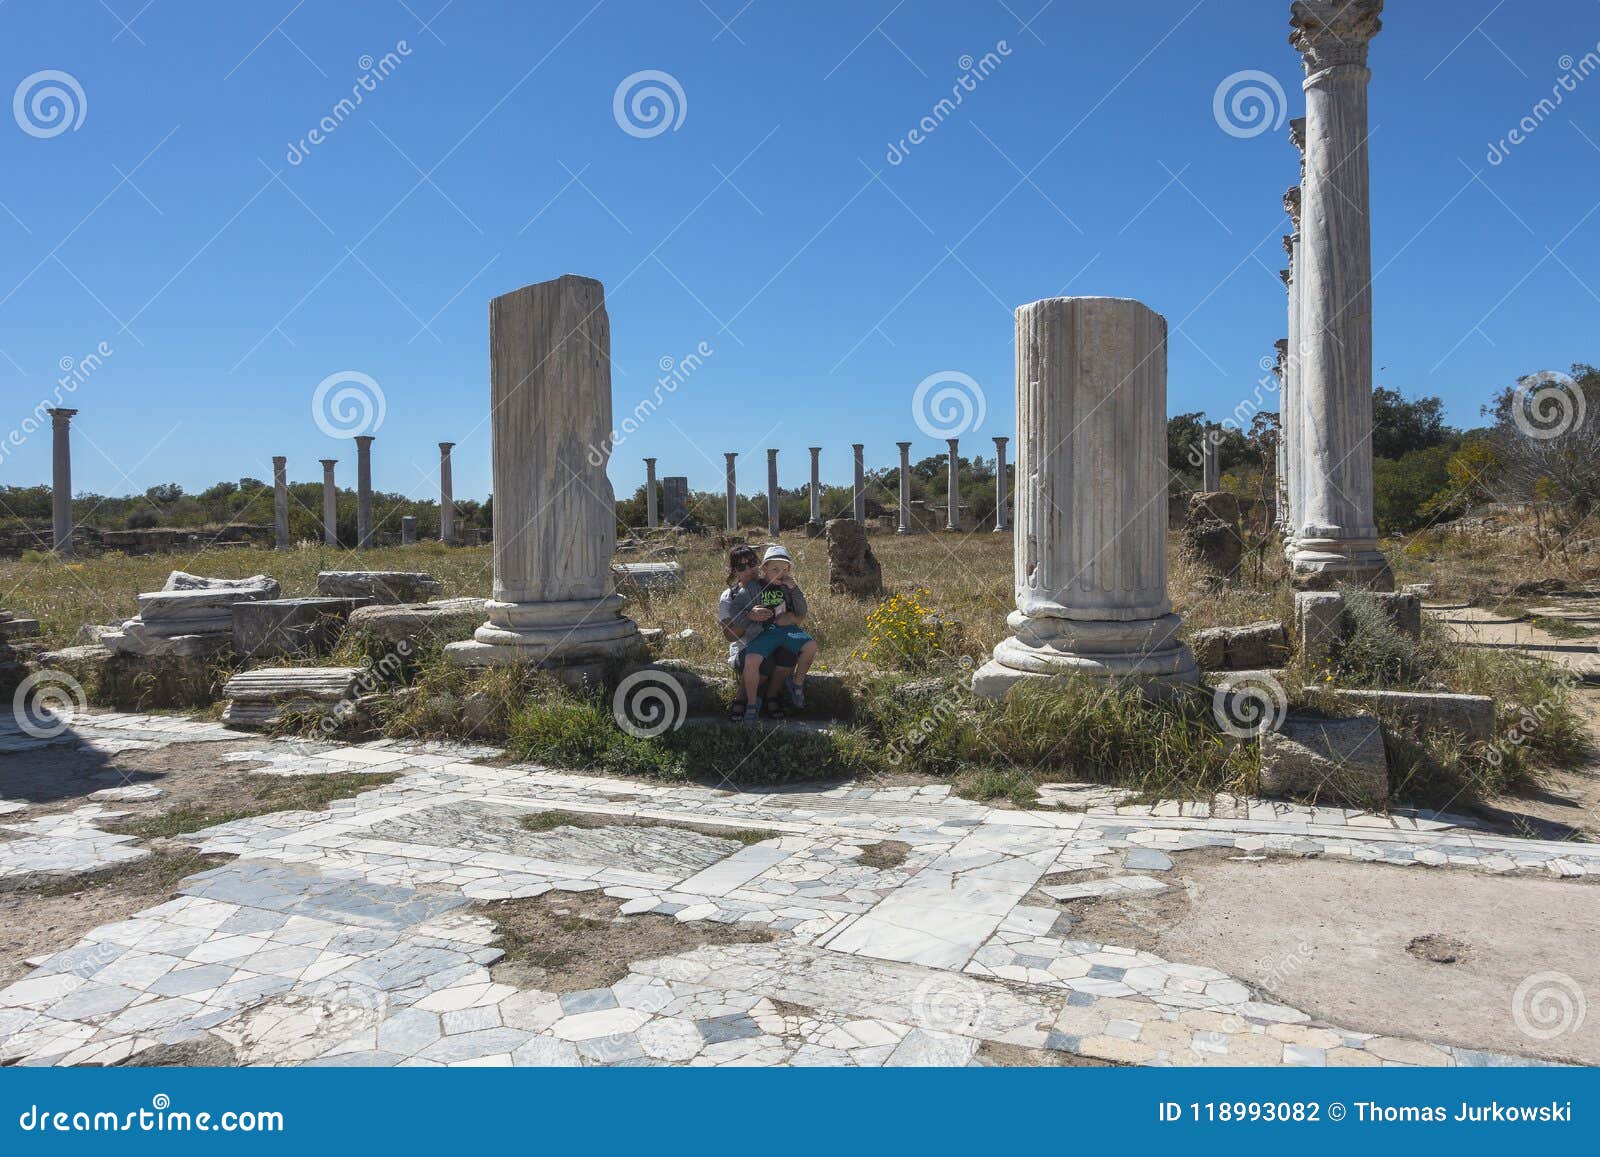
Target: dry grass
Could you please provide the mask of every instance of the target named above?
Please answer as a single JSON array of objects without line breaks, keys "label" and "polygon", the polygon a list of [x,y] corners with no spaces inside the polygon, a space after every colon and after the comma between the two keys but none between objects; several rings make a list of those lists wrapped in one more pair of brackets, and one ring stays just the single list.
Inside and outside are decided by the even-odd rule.
[{"label": "dry grass", "polygon": [[1600,553],[1572,550],[1578,542],[1600,538],[1600,514],[1562,535],[1547,534],[1541,540],[1530,523],[1522,533],[1487,535],[1457,533],[1444,529],[1430,530],[1383,544],[1399,583],[1434,582],[1435,598],[1504,609],[1517,592],[1530,589],[1531,584],[1551,583],[1576,590],[1600,584]]}]

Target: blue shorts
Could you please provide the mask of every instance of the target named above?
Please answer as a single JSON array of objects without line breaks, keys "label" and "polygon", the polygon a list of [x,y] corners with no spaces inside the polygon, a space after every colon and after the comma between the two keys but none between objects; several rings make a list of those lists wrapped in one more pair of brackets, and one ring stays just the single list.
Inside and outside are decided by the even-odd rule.
[{"label": "blue shorts", "polygon": [[756,655],[764,658],[773,654],[780,649],[786,649],[797,652],[805,645],[813,640],[809,634],[797,626],[779,626],[766,630],[745,646],[746,655]]}]

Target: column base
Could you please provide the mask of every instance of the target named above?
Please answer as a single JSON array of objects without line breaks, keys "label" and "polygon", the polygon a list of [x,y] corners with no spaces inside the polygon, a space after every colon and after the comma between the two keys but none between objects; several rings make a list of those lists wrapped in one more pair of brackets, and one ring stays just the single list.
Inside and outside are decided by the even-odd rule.
[{"label": "column base", "polygon": [[446,659],[458,665],[470,667],[528,664],[554,670],[603,669],[608,662],[643,658],[647,648],[635,622],[619,614],[624,599],[618,594],[594,602],[582,600],[541,603],[489,602],[489,621],[476,630],[473,640],[446,645]]},{"label": "column base", "polygon": [[1148,620],[1114,621],[1029,618],[1015,611],[1007,621],[1019,633],[1002,641],[994,648],[994,658],[973,675],[972,692],[986,698],[1001,699],[1023,680],[1078,675],[1093,679],[1134,684],[1153,691],[1199,684],[1199,670],[1189,647],[1175,638],[1181,621],[1175,613]]},{"label": "column base", "polygon": [[1394,577],[1388,561],[1373,540],[1346,540],[1297,538],[1286,548],[1286,557],[1292,565],[1292,585],[1301,590],[1331,590],[1347,585],[1387,592],[1394,590]]}]

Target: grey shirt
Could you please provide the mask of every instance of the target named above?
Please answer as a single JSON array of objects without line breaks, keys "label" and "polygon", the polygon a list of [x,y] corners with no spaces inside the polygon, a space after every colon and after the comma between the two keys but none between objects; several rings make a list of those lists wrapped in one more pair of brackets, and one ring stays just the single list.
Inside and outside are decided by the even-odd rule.
[{"label": "grey shirt", "polygon": [[[750,583],[733,585],[725,590],[719,600],[718,615],[719,624],[743,631],[743,638],[729,642],[729,661],[736,661],[746,645],[764,630],[768,623],[749,620],[748,614],[766,583],[759,579]],[[803,592],[797,583],[786,591],[790,612],[802,616],[808,614],[808,604]]]}]

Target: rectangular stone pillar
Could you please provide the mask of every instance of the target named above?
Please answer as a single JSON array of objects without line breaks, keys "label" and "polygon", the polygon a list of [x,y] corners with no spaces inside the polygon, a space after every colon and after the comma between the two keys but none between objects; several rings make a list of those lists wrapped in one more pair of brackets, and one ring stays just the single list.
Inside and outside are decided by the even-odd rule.
[{"label": "rectangular stone pillar", "polygon": [[1202,479],[1201,488],[1203,492],[1212,493],[1221,490],[1220,449],[1220,428],[1206,423],[1202,429]]},{"label": "rectangular stone pillar", "polygon": [[780,534],[780,511],[778,478],[777,449],[769,448],[767,452],[767,514],[769,535],[776,537]]},{"label": "rectangular stone pillar", "polygon": [[275,549],[281,551],[288,550],[290,546],[288,515],[288,491],[285,455],[272,457],[274,484],[274,517]]},{"label": "rectangular stone pillar", "polygon": [[946,531],[960,530],[959,514],[960,500],[958,438],[950,438],[946,440],[948,445],[947,462],[947,501],[948,505]]},{"label": "rectangular stone pillar", "polygon": [[725,452],[725,483],[726,487],[725,502],[725,519],[727,532],[735,532],[738,528],[738,498],[736,482],[736,469],[735,462],[737,454],[733,452]]},{"label": "rectangular stone pillar", "polygon": [[608,446],[612,428],[610,337],[603,287],[597,280],[568,275],[493,298],[490,308],[494,585],[488,620],[469,642],[450,644],[445,651],[453,661],[467,665],[530,663],[565,670],[564,678],[600,678],[605,660],[637,656],[643,647],[635,622],[622,616],[611,563],[616,543],[614,496],[603,457],[585,448]]},{"label": "rectangular stone pillar", "polygon": [[[647,527],[654,528],[658,526],[658,508],[656,474],[656,458],[648,457],[643,459],[647,468],[646,491],[646,503]],[[669,524],[671,520],[669,515]]]},{"label": "rectangular stone pillar", "polygon": [[64,408],[54,408],[47,411],[52,417],[52,502],[53,548],[56,553],[68,556],[74,555],[73,532],[70,420],[79,410]]},{"label": "rectangular stone pillar", "polygon": [[667,476],[662,482],[664,505],[664,521],[667,526],[686,526],[689,521],[689,499],[688,480],[686,476]]},{"label": "rectangular stone pillar", "polygon": [[1010,438],[996,435],[993,439],[996,449],[996,507],[994,532],[1003,532],[1009,529],[1007,482],[1007,445]]},{"label": "rectangular stone pillar", "polygon": [[1379,548],[1374,518],[1371,440],[1372,315],[1367,86],[1370,74],[1366,66],[1369,42],[1380,29],[1381,0],[1297,0],[1291,6],[1291,41],[1302,54],[1306,73],[1306,176],[1301,197],[1300,326],[1305,348],[1299,390],[1304,448],[1301,507],[1292,558],[1295,584],[1306,588],[1325,589],[1348,582],[1392,590],[1394,578]]},{"label": "rectangular stone pillar", "polygon": [[896,442],[899,450],[899,482],[897,524],[896,533],[901,535],[910,534],[910,510],[911,494],[909,452],[911,444],[909,441]]},{"label": "rectangular stone pillar", "polygon": [[823,523],[821,517],[820,472],[820,447],[810,447],[810,481],[809,494],[810,508],[808,528],[813,535],[821,531]]},{"label": "rectangular stone pillar", "polygon": [[1166,320],[1137,301],[1117,298],[1051,298],[1020,307],[1015,314],[1018,439],[1014,572],[1017,609],[1007,620],[1014,633],[995,647],[994,658],[973,677],[974,692],[999,699],[1022,679],[1072,674],[1145,683],[1196,683],[1199,674],[1189,648],[1176,638],[1180,624],[1167,596]]},{"label": "rectangular stone pillar", "polygon": [[323,468],[323,516],[325,546],[338,547],[337,526],[337,494],[335,478],[335,468],[337,460],[325,459],[320,461]]},{"label": "rectangular stone pillar", "polygon": [[441,441],[438,445],[440,452],[440,531],[439,540],[447,545],[456,543],[457,538],[455,523],[456,513],[453,501],[453,483],[451,453],[454,443]]},{"label": "rectangular stone pillar", "polygon": [[415,545],[417,538],[417,518],[412,515],[405,515],[400,518],[400,528],[401,544],[405,546]]},{"label": "rectangular stone pillar", "polygon": [[371,546],[372,532],[372,506],[371,447],[375,437],[368,435],[354,436],[357,449],[357,547],[364,550]]},{"label": "rectangular stone pillar", "polygon": [[864,526],[865,520],[864,444],[852,444],[853,456],[853,519]]}]

